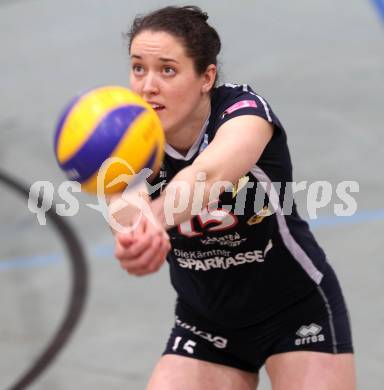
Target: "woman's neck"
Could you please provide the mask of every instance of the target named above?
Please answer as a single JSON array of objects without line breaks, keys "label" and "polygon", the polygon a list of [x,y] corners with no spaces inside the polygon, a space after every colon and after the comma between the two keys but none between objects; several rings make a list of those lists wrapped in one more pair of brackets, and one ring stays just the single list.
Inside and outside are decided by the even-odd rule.
[{"label": "woman's neck", "polygon": [[194,143],[200,134],[203,127],[210,113],[211,108],[209,96],[198,108],[192,115],[194,116],[187,120],[186,119],[186,123],[175,131],[166,133],[166,142],[181,154],[186,155],[191,147]]}]

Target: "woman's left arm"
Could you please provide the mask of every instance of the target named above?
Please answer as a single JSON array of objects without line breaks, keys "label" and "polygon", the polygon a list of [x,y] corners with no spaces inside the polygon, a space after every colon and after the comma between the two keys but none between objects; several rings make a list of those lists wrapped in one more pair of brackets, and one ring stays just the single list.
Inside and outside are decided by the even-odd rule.
[{"label": "woman's left arm", "polygon": [[[193,196],[200,172],[204,172],[205,184],[200,204],[202,209],[209,204],[211,192],[218,182],[229,182],[234,184],[252,168],[259,159],[264,149],[274,134],[272,124],[260,117],[252,115],[242,115],[229,120],[219,128],[213,140],[191,165],[179,171],[167,186],[165,190],[158,198],[151,202],[151,207],[158,220],[167,229],[177,225],[191,218],[193,214]],[[176,211],[174,205],[181,201],[184,202],[185,208]],[[182,188],[189,190],[188,201],[185,201]]]}]

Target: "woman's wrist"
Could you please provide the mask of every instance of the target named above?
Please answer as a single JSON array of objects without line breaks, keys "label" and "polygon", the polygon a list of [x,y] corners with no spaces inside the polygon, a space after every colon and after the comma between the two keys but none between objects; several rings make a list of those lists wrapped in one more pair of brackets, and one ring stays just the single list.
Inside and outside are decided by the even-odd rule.
[{"label": "woman's wrist", "polygon": [[167,221],[165,214],[164,205],[164,198],[161,194],[160,196],[151,202],[150,205],[151,210],[156,220],[160,225],[160,226],[166,230],[167,230],[173,227],[175,225],[170,225]]}]

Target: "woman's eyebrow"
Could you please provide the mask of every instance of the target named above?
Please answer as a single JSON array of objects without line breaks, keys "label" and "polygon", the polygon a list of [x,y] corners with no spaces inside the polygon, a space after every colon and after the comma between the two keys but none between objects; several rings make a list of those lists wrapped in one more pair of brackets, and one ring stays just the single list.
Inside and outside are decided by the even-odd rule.
[{"label": "woman's eyebrow", "polygon": [[[175,59],[166,57],[160,57],[159,60],[163,62],[171,62],[178,63],[180,62]],[[142,56],[136,54],[132,54],[131,57],[133,59],[137,59],[142,60]]]},{"label": "woman's eyebrow", "polygon": [[164,57],[160,57],[159,60],[163,62],[171,62],[180,63],[176,60],[171,58]]}]

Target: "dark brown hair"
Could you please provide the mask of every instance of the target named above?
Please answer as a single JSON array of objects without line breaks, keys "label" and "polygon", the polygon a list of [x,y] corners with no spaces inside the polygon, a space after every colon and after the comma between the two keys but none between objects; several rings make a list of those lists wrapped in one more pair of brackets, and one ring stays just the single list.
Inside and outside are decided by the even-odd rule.
[{"label": "dark brown hair", "polygon": [[220,52],[221,46],[220,38],[216,30],[207,23],[208,15],[198,7],[194,6],[184,6],[180,7],[174,6],[169,6],[157,10],[146,15],[139,15],[135,17],[129,32],[125,35],[128,39],[128,47],[130,52],[133,39],[140,33],[146,30],[157,32],[166,32],[180,39],[185,47],[186,53],[194,62],[195,69],[198,75],[202,75],[210,64],[217,65],[217,56]]}]

